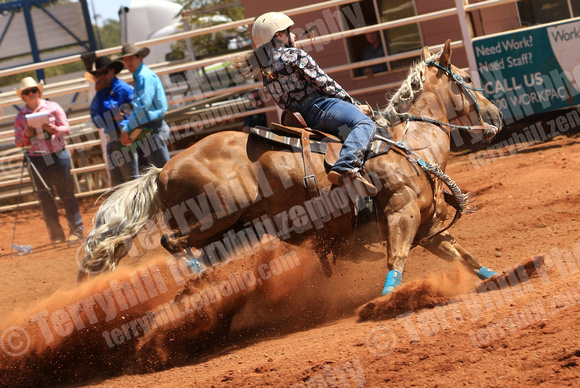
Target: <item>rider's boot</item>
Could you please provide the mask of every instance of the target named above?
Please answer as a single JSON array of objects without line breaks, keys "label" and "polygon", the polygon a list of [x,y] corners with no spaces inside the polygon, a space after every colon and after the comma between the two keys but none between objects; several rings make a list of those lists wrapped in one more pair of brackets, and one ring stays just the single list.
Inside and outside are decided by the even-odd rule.
[{"label": "rider's boot", "polygon": [[356,193],[364,197],[374,197],[377,193],[377,189],[369,180],[362,176],[358,170],[354,169],[346,172],[340,172],[333,170],[329,171],[328,178],[331,183],[338,186],[352,186]]}]

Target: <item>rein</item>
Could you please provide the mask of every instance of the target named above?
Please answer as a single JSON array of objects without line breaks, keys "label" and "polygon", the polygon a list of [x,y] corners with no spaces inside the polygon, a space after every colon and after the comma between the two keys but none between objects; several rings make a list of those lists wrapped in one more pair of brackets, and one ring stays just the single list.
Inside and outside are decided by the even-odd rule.
[{"label": "rein", "polygon": [[442,233],[452,227],[459,219],[461,215],[473,213],[476,210],[470,206],[473,196],[471,193],[463,193],[456,183],[444,172],[440,168],[439,166],[431,164],[420,157],[413,149],[409,148],[405,142],[392,140],[379,135],[375,135],[376,138],[388,143],[405,153],[410,161],[417,163],[425,173],[429,174],[442,181],[450,190],[453,196],[457,202],[457,206],[455,206],[456,212],[453,219],[448,226],[420,240],[419,244],[422,245],[429,239],[437,235]]},{"label": "rein", "polygon": [[[431,238],[442,233],[452,227],[458,220],[462,214],[470,213],[475,210],[469,206],[470,201],[473,196],[469,193],[463,194],[455,182],[436,165],[431,164],[423,159],[416,153],[414,149],[410,149],[404,141],[394,141],[375,134],[375,137],[388,143],[397,148],[406,154],[409,160],[414,162],[427,174],[435,177],[443,182],[450,190],[457,203],[455,216],[449,225],[442,229],[420,240],[419,244],[422,245]],[[420,116],[410,115],[408,113],[398,114],[402,121],[406,123],[406,127],[404,131],[403,138],[407,131],[411,121],[417,121],[456,129],[471,130],[481,130],[483,138],[487,140],[495,136],[499,129],[493,125],[484,122],[481,112],[480,106],[475,96],[471,91],[482,91],[482,90],[466,84],[462,76],[452,71],[451,63],[447,69],[434,60],[425,61],[425,65],[434,66],[445,72],[455,83],[461,87],[463,92],[469,96],[475,104],[475,108],[479,118],[480,125],[476,125],[468,126],[442,122],[442,121]]]},{"label": "rein", "polygon": [[433,119],[420,116],[410,115],[405,113],[400,115],[402,120],[406,123],[407,128],[405,129],[405,133],[411,121],[415,121],[424,122],[436,125],[449,127],[455,129],[460,129],[469,131],[474,130],[482,130],[482,135],[485,140],[493,138],[498,133],[498,128],[493,125],[484,122],[481,112],[480,106],[472,91],[482,91],[485,89],[476,88],[465,83],[463,77],[459,74],[453,72],[450,65],[448,68],[444,67],[434,60],[430,60],[425,62],[426,65],[436,67],[443,71],[452,78],[455,83],[460,86],[465,93],[470,97],[475,104],[475,108],[479,118],[480,125],[467,126],[448,123]]}]

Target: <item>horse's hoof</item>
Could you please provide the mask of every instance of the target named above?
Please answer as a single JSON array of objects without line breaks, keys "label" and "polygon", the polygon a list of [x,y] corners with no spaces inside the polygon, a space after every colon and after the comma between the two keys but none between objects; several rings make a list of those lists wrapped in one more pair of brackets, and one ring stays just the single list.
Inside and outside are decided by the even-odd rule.
[{"label": "horse's hoof", "polygon": [[396,270],[391,270],[387,275],[384,287],[382,293],[383,296],[390,294],[394,289],[396,287],[400,285],[402,280],[402,274],[400,271]]},{"label": "horse's hoof", "polygon": [[486,267],[482,267],[478,270],[477,275],[477,276],[482,280],[490,279],[491,277],[499,275],[496,272]]}]

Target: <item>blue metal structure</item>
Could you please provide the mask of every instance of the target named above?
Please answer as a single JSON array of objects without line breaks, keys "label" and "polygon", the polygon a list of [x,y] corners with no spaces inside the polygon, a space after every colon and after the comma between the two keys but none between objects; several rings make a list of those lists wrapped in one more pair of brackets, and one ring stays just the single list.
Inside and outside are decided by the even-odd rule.
[{"label": "blue metal structure", "polygon": [[[40,54],[31,15],[31,8],[36,7],[43,11],[61,27],[63,31],[71,36],[77,41],[79,45],[84,47],[88,51],[95,51],[97,48],[94,31],[91,23],[87,0],[79,0],[82,9],[84,21],[87,33],[88,41],[83,41],[76,36],[48,10],[43,6],[56,2],[53,0],[16,0],[3,3],[0,3],[0,12],[5,13],[10,12],[10,18],[0,36],[0,44],[2,43],[13,19],[17,11],[22,11],[25,20],[31,51],[32,58],[34,63],[41,62]],[[36,71],[38,80],[44,79],[44,71],[40,69]]]}]

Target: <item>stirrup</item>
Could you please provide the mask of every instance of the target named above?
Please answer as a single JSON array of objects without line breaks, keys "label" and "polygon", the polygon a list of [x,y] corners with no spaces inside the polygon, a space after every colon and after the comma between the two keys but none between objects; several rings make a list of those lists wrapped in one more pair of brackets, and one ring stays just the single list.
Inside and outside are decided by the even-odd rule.
[{"label": "stirrup", "polygon": [[[353,187],[358,194],[364,197],[372,197],[376,196],[378,191],[375,186],[364,177],[357,171],[352,170],[345,173],[342,173],[332,170],[328,174],[328,180],[333,184],[338,186],[342,186],[344,185]],[[358,192],[361,188],[363,192],[359,193]]]}]

